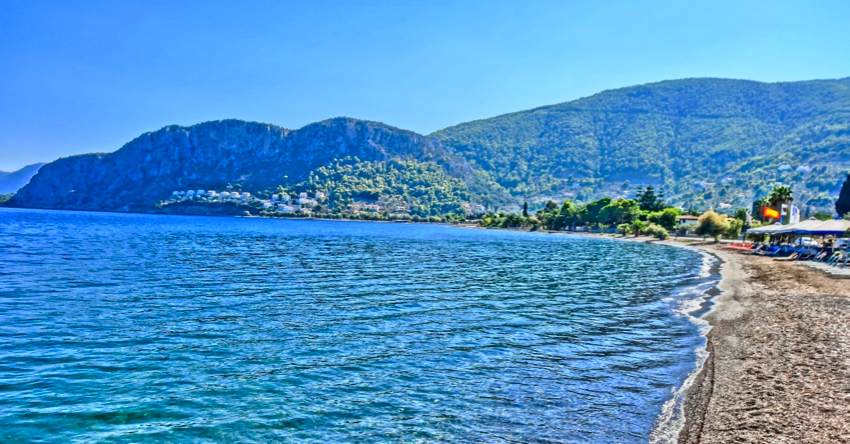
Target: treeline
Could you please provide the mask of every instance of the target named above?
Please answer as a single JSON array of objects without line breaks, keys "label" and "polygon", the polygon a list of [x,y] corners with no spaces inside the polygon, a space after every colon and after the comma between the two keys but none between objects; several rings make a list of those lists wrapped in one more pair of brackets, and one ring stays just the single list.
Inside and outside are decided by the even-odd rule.
[{"label": "treeline", "polygon": [[[649,187],[638,190],[635,199],[612,199],[607,197],[583,205],[567,200],[560,204],[553,201],[547,202],[543,208],[530,215],[526,202],[522,214],[488,214],[481,219],[480,225],[485,227],[543,229],[556,231],[573,230],[580,226],[589,228],[614,229],[624,235],[646,235],[665,240],[673,230],[681,234],[690,233],[701,235],[721,235],[738,236],[747,219],[747,212],[743,210],[738,212],[733,222],[728,222],[712,211],[705,213],[698,223],[679,224],[679,217],[682,213],[677,209],[666,204],[662,195],[656,193],[653,187]],[[708,213],[712,228],[702,227],[701,223]],[[690,212],[692,216],[697,212]]]}]

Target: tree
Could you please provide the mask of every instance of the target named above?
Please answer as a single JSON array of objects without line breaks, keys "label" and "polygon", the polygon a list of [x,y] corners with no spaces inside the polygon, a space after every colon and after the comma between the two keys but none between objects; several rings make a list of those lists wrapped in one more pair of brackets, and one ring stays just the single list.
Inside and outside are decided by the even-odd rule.
[{"label": "tree", "polygon": [[724,233],[727,237],[732,238],[736,238],[740,237],[741,231],[743,227],[744,223],[743,221],[737,218],[734,218],[727,223],[727,229],[725,233]]},{"label": "tree", "polygon": [[787,186],[782,186],[774,188],[769,197],[769,200],[772,205],[777,207],[777,209],[781,209],[781,204],[787,204],[793,201],[793,192],[791,188]]},{"label": "tree", "polygon": [[529,217],[528,208],[528,201],[524,202],[522,214],[523,217],[527,218]]},{"label": "tree", "polygon": [[718,242],[720,236],[727,232],[728,228],[728,224],[724,221],[722,217],[712,210],[708,210],[700,216],[694,231],[696,235],[705,236],[712,236]]},{"label": "tree", "polygon": [[572,229],[579,220],[579,210],[571,200],[565,200],[553,222],[551,228],[555,230]]},{"label": "tree", "polygon": [[634,233],[635,237],[640,236],[641,233],[646,229],[647,225],[646,223],[640,220],[634,220],[631,224],[631,231]]},{"label": "tree", "polygon": [[674,208],[668,207],[661,211],[650,213],[646,219],[650,222],[656,224],[668,230],[674,230],[678,223],[679,212]]},{"label": "tree", "polygon": [[609,197],[605,197],[598,200],[591,202],[586,205],[586,213],[584,216],[584,222],[590,224],[597,224],[601,222],[599,218],[600,212],[603,208],[612,203],[612,199]]},{"label": "tree", "polygon": [[638,217],[640,211],[637,201],[633,200],[618,199],[601,209],[599,216],[600,222],[609,225],[616,225],[622,223],[629,223]]},{"label": "tree", "polygon": [[641,209],[652,212],[655,211],[660,211],[665,207],[665,203],[663,200],[663,194],[656,195],[653,186],[648,186],[644,189],[638,189],[636,195],[636,199]]},{"label": "tree", "polygon": [[846,214],[850,213],[850,173],[848,173],[839,193],[838,199],[836,200],[835,207],[837,214],[841,217],[845,216]]},{"label": "tree", "polygon": [[753,209],[755,213],[758,217],[761,222],[764,222],[764,213],[763,208],[770,206],[770,199],[767,197],[762,197],[755,201]]}]

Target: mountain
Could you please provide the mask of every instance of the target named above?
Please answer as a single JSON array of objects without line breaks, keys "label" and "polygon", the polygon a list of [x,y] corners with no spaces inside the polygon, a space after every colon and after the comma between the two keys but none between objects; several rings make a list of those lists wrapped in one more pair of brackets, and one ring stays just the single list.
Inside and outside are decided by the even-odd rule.
[{"label": "mountain", "polygon": [[608,91],[575,101],[465,123],[442,130],[430,135],[468,159],[470,163],[515,195],[533,199],[576,197],[583,201],[603,195],[633,195],[636,186],[652,184],[679,205],[703,208],[724,203],[746,208],[755,196],[763,196],[778,183],[792,185],[803,203],[828,208],[846,171],[850,169],[850,78],[843,79],[780,83],[717,79],[695,79],[675,80]]},{"label": "mountain", "polygon": [[44,164],[42,162],[37,164],[29,165],[13,172],[6,172],[0,171],[0,194],[4,194],[13,193],[25,186]]},{"label": "mountain", "polygon": [[323,191],[330,193],[330,203],[347,206],[356,201],[379,201],[386,206],[405,206],[422,216],[458,211],[476,203],[492,209],[514,209],[525,199],[539,206],[544,200],[574,198],[585,202],[603,196],[633,197],[639,186],[651,185],[665,193],[669,202],[688,208],[744,208],[779,184],[792,185],[796,200],[809,211],[830,210],[846,173],[850,171],[850,78],[832,80],[774,83],[719,79],[687,79],[662,82],[608,91],[574,101],[465,123],[425,136],[379,123],[346,118],[332,119],[291,130],[267,124],[230,120],[203,123],[187,127],[171,126],[141,136],[112,153],[66,157],[46,165],[6,205],[22,207],[122,211],[153,211],[177,189],[237,189],[265,196],[273,192]]},{"label": "mountain", "polygon": [[[359,162],[384,162],[394,159],[432,163],[450,176],[463,179],[462,184],[476,184],[476,175],[464,160],[434,139],[379,123],[345,118],[337,118],[309,125],[297,130],[291,130],[267,124],[234,120],[207,122],[187,127],[170,126],[140,136],[113,153],[80,155],[60,159],[44,166],[28,185],[14,195],[7,205],[16,207],[118,211],[150,211],[157,203],[170,197],[174,190],[199,189],[222,190],[234,185],[239,189],[260,192],[282,185],[291,185],[303,182],[319,167],[331,165],[337,159],[349,158]],[[480,194],[487,196],[490,192],[484,188]]]}]

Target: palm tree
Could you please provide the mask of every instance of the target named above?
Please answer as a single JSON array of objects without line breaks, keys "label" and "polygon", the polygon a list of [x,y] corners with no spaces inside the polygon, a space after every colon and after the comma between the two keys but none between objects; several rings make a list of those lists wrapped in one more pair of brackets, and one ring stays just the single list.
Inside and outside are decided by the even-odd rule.
[{"label": "palm tree", "polygon": [[754,211],[758,216],[760,221],[764,223],[764,213],[763,208],[770,206],[770,199],[767,197],[760,197],[754,204]]},{"label": "palm tree", "polygon": [[782,204],[793,202],[793,192],[790,187],[786,186],[781,186],[774,189],[771,193],[769,198],[771,204],[777,206],[780,210]]}]

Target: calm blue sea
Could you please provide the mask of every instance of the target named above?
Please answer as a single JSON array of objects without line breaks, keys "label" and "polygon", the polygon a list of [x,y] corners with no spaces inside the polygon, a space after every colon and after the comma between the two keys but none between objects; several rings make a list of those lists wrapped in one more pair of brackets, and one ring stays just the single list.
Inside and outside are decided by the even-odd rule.
[{"label": "calm blue sea", "polygon": [[469,229],[432,225],[139,215],[0,209],[0,443],[261,443],[282,442],[305,443],[647,443],[664,406],[696,366],[698,348],[705,343],[698,326],[683,312],[710,282],[705,259],[696,252],[670,247],[540,234]]}]

